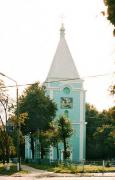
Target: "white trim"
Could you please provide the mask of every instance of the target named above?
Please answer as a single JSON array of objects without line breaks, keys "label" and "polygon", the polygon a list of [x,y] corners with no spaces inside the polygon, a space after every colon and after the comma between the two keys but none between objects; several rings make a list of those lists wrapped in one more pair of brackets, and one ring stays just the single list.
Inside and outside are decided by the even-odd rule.
[{"label": "white trim", "polygon": [[[66,86],[63,87],[51,87],[47,87],[47,90],[51,90],[49,91],[54,90],[62,91]],[[69,86],[66,87],[68,87],[71,89],[69,90],[76,92],[74,91],[78,92],[82,92],[80,91],[84,92],[85,90],[81,88],[74,88]]]},{"label": "white trim", "polygon": [[81,88],[73,88],[73,91],[80,91],[80,92],[85,90]]},{"label": "white trim", "polygon": [[54,78],[46,79],[44,83],[50,84],[51,83],[60,82],[64,84],[68,83],[69,84],[73,83],[84,82],[84,80],[77,77],[73,78],[70,78],[70,79],[67,77],[63,78],[59,78],[55,79],[57,78],[52,79]]},{"label": "white trim", "polygon": [[60,160],[63,161],[64,159],[63,154],[64,150],[62,148],[61,150],[61,155]]},{"label": "white trim", "polygon": [[50,90],[50,99],[53,99],[53,90]]},{"label": "white trim", "polygon": [[70,84],[63,84],[60,86],[60,90],[64,91],[62,90],[66,87],[68,87],[72,92],[73,88]]},{"label": "white trim", "polygon": [[50,160],[53,160],[53,146],[50,146]]},{"label": "white trim", "polygon": [[60,90],[60,88],[58,87],[48,87],[47,90]]},{"label": "white trim", "polygon": [[80,93],[80,160],[83,160],[83,106],[84,108],[83,104],[84,100],[83,99],[83,94],[84,94],[82,90]]},{"label": "white trim", "polygon": [[70,151],[70,160],[72,160],[73,152],[71,148]]},{"label": "white trim", "polygon": [[73,122],[72,125],[79,125],[80,123],[81,122],[76,123],[78,122]]}]

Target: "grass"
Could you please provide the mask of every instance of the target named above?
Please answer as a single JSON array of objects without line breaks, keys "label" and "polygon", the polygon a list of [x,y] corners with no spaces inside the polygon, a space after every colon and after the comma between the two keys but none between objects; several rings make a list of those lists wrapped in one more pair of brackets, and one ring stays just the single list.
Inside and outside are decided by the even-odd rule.
[{"label": "grass", "polygon": [[79,165],[70,164],[68,165],[60,164],[55,166],[47,165],[42,165],[30,163],[26,164],[37,169],[40,169],[50,171],[57,173],[72,173],[74,174],[81,173],[85,172],[83,173],[96,173],[111,172],[115,172],[115,167],[106,167],[95,165],[83,165],[85,166]]},{"label": "grass", "polygon": [[[74,174],[85,173],[96,173],[111,172],[115,172],[115,167],[105,167],[97,165],[83,165],[85,166],[81,165],[70,164],[64,165],[65,164],[52,165],[45,165],[34,163],[27,163],[26,165],[33,167],[37,169],[47,170],[48,171],[58,173],[70,173]],[[16,164],[10,164],[10,170],[6,170],[6,169],[3,164],[0,164],[0,175],[6,175],[10,176],[16,174],[14,173],[18,173],[18,175],[22,175],[23,174],[28,173],[28,171],[20,170],[22,171],[17,171],[17,169]]]},{"label": "grass", "polygon": [[28,173],[28,171],[20,170],[22,171],[17,171],[17,167],[16,164],[10,164],[10,169],[8,170],[7,171],[5,167],[1,162],[0,164],[0,175],[6,175],[10,176],[18,172],[19,174],[23,174]]},{"label": "grass", "polygon": [[76,166],[78,165],[74,165],[64,166],[62,165],[54,168],[55,172],[62,172],[77,173],[83,173],[81,172],[88,173],[95,173],[110,172],[115,172],[115,167],[108,167],[110,168],[104,167],[103,169],[103,166],[89,165],[79,166],[81,165]]}]

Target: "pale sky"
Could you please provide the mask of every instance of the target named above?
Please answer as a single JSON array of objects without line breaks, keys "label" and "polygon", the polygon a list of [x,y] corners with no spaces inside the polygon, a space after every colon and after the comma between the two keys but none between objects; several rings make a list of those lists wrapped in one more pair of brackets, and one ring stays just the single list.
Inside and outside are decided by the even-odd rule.
[{"label": "pale sky", "polygon": [[[112,35],[112,26],[100,12],[104,10],[103,0],[1,0],[0,3],[0,72],[1,72],[15,79],[20,84],[33,83],[36,81],[44,82],[46,78],[58,44],[60,36],[59,30],[62,22],[62,16],[64,17],[63,21],[65,28],[65,37],[76,66],[81,78],[84,78],[84,87],[86,91],[86,101],[96,106],[100,110],[113,106],[113,98],[109,95],[108,88],[114,81],[113,73],[115,68],[114,61],[115,63],[115,39]],[[102,74],[109,74],[109,75],[92,78],[85,78],[88,76],[99,75]],[[6,81],[6,85],[14,85],[10,80]],[[20,87],[19,89],[20,93],[22,92]],[[1,75],[1,79],[5,80]],[[13,88],[14,93],[15,89]]]}]

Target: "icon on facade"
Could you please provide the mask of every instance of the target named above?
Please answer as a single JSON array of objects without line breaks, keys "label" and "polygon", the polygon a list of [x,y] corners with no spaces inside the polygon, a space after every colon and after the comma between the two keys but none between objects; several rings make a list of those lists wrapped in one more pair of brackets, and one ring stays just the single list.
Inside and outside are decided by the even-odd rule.
[{"label": "icon on facade", "polygon": [[61,97],[61,108],[72,108],[73,106],[73,98],[67,97]]}]

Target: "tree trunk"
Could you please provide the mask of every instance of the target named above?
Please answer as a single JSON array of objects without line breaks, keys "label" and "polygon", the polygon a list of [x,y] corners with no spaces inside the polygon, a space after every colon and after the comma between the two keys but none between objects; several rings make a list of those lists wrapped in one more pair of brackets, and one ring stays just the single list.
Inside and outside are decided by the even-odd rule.
[{"label": "tree trunk", "polygon": [[57,151],[57,161],[59,161],[59,151],[58,142],[56,147]]},{"label": "tree trunk", "polygon": [[7,134],[7,131],[6,133],[6,140],[5,141],[6,145],[5,143],[6,153],[6,162],[9,163],[9,158],[10,154],[9,150],[10,152],[9,143],[9,138]]},{"label": "tree trunk", "polygon": [[2,161],[4,165],[5,163],[5,153],[3,149],[2,156]]},{"label": "tree trunk", "polygon": [[63,141],[64,149],[64,160],[68,159],[67,158],[67,148],[66,143],[66,139],[64,137]]},{"label": "tree trunk", "polygon": [[43,144],[41,142],[40,146],[41,154],[41,159],[44,159],[45,152]]},{"label": "tree trunk", "polygon": [[7,148],[6,151],[6,162],[9,163],[9,148]]}]

